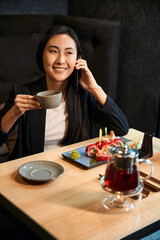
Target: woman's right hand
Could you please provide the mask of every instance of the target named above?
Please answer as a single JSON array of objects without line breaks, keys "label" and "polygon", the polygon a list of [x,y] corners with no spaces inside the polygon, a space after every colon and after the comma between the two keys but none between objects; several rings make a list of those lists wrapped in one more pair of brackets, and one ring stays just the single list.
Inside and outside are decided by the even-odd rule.
[{"label": "woman's right hand", "polygon": [[42,109],[42,108],[39,103],[34,96],[21,94],[18,94],[15,99],[13,107],[4,115],[1,121],[1,130],[7,133],[19,117],[23,115],[26,111],[36,109]]},{"label": "woman's right hand", "polygon": [[34,96],[22,94],[18,94],[17,96],[16,94],[16,97],[14,101],[14,104],[13,109],[15,113],[15,115],[19,117],[25,113],[26,111],[36,109],[42,109],[42,106],[41,108],[40,104]]}]

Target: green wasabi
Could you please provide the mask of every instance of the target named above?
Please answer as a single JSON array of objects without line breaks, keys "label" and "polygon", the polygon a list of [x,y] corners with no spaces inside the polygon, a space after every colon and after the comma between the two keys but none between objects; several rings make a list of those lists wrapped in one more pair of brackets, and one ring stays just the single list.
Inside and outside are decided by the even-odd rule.
[{"label": "green wasabi", "polygon": [[80,153],[78,151],[74,150],[70,153],[70,158],[75,159],[79,159],[80,157]]}]

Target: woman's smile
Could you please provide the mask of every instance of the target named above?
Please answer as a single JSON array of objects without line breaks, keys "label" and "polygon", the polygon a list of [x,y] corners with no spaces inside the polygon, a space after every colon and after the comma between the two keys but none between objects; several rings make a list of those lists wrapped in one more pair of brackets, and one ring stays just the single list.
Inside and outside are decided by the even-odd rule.
[{"label": "woman's smile", "polygon": [[66,71],[67,69],[67,68],[53,67],[54,71],[57,73],[62,73]]},{"label": "woman's smile", "polygon": [[43,60],[44,68],[46,73],[46,77],[47,81],[65,81],[71,75],[75,68],[75,65],[77,57],[77,51],[75,41],[67,34],[57,34],[50,38],[45,47],[43,54]]}]

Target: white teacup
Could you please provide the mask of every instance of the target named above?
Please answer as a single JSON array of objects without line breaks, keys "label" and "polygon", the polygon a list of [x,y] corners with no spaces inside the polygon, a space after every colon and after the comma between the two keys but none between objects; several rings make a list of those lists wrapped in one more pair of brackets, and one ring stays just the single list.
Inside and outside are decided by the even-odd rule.
[{"label": "white teacup", "polygon": [[36,94],[35,96],[38,101],[40,104],[42,108],[46,109],[50,109],[58,107],[60,105],[62,98],[62,92],[58,90],[46,90],[48,91],[43,91]]}]

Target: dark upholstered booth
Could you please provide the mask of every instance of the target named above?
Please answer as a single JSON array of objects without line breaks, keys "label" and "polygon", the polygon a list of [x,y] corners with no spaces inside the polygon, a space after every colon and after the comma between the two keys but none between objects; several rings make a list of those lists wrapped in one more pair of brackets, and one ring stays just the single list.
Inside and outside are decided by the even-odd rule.
[{"label": "dark upholstered booth", "polygon": [[53,16],[40,16],[16,15],[3,16],[3,14],[0,18],[0,57],[1,55],[0,62],[0,103],[4,102],[8,96],[8,92],[11,87],[13,83],[23,83],[32,81],[36,79],[40,74],[37,66],[35,60],[35,56],[37,45],[41,37],[44,32],[48,27],[52,26],[53,20]]},{"label": "dark upholstered booth", "polygon": [[46,30],[53,25],[67,25],[73,28],[78,35],[81,43],[83,52],[90,68],[97,81],[110,96],[114,99],[116,98],[117,79],[118,57],[119,53],[120,27],[120,23],[106,20],[82,18],[78,17],[47,15],[2,15],[0,18],[0,104],[4,103],[8,98],[8,94],[13,84],[21,84],[35,80],[42,75],[37,66],[36,61],[36,51],[39,41]]},{"label": "dark upholstered booth", "polygon": [[37,46],[44,32],[53,25],[61,24],[70,26],[75,29],[80,39],[82,45],[82,49],[88,62],[88,64],[94,75],[99,83],[111,97],[115,98],[116,94],[117,76],[117,70],[119,46],[119,40],[120,24],[117,22],[113,22],[105,20],[64,16],[46,15],[2,15],[0,18],[0,92],[0,104],[4,102],[7,99],[9,90],[13,83],[23,83],[32,81],[41,75],[41,74],[36,64],[35,57]]}]

